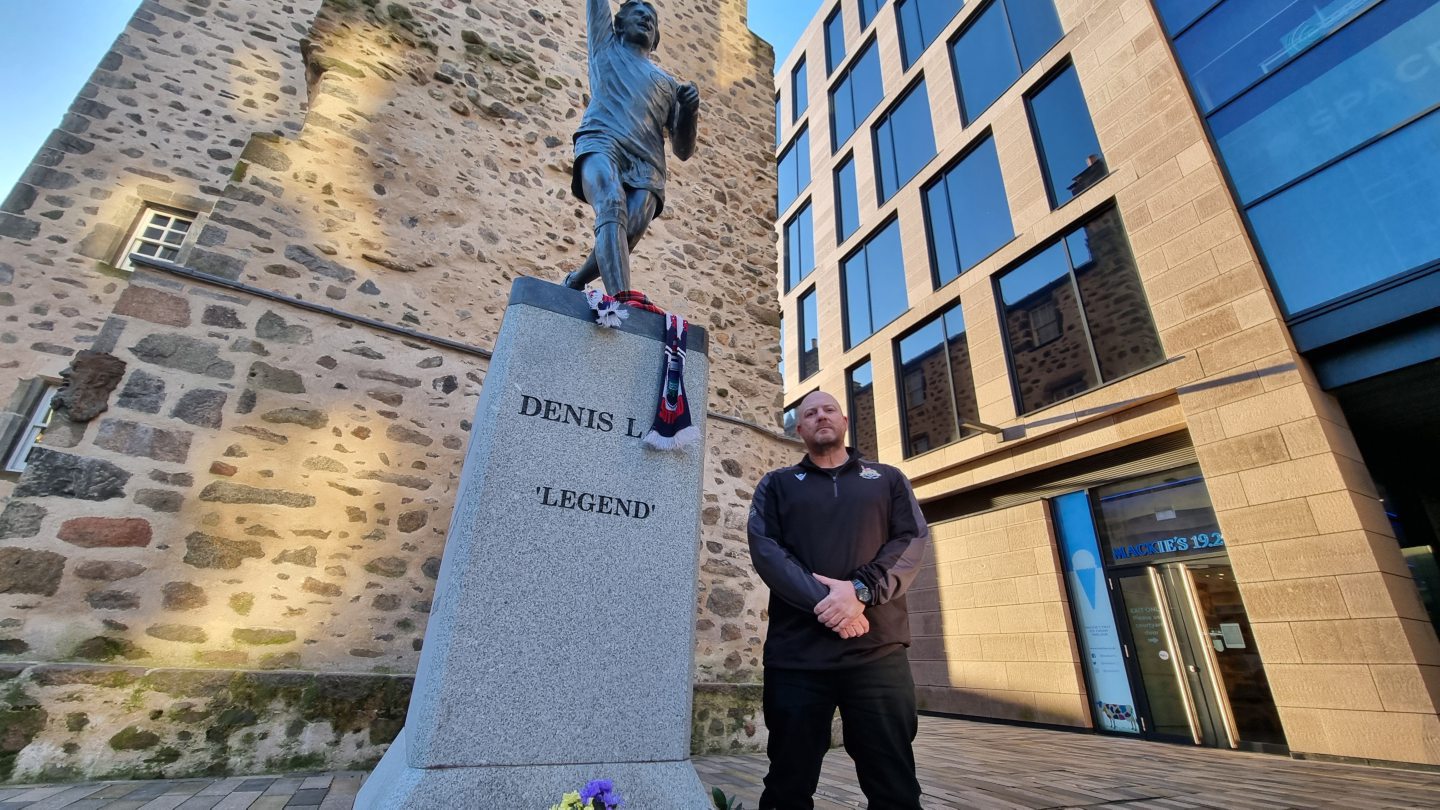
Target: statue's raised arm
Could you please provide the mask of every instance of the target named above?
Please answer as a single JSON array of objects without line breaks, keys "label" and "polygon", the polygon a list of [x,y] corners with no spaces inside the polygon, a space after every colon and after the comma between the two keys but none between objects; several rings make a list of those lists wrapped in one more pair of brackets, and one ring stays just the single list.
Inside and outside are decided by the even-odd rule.
[{"label": "statue's raised arm", "polygon": [[600,43],[614,37],[614,20],[610,9],[609,0],[586,0],[587,6],[587,42],[592,61]]},{"label": "statue's raised arm", "polygon": [[647,0],[625,0],[612,16],[608,0],[587,0],[590,100],[575,138],[575,160],[571,188],[576,197],[590,204],[595,211],[595,250],[580,269],[567,276],[566,285],[581,290],[598,276],[611,296],[630,289],[630,251],[637,245],[653,218],[663,210],[666,175],[665,134],[669,132],[673,154],[683,161],[694,155],[698,134],[699,92],[694,84],[679,82],[652,61],[651,56],[661,39],[656,7]]}]

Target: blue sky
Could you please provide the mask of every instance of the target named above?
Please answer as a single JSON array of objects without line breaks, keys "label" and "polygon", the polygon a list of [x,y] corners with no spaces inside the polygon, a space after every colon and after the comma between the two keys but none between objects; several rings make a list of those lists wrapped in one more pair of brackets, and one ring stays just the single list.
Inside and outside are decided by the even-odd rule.
[{"label": "blue sky", "polygon": [[[139,0],[0,0],[0,118],[6,125],[0,128],[0,199],[9,192],[38,149],[59,122],[67,107],[138,6]],[[777,61],[785,58],[823,0],[748,0],[751,29],[775,46]]]}]

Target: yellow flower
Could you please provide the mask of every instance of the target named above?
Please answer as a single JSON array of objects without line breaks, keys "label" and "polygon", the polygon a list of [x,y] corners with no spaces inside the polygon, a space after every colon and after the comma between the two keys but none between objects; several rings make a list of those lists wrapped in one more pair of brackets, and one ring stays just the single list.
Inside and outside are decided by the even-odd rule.
[{"label": "yellow flower", "polygon": [[583,810],[580,795],[578,791],[573,791],[565,794],[562,798],[562,804],[559,810]]}]

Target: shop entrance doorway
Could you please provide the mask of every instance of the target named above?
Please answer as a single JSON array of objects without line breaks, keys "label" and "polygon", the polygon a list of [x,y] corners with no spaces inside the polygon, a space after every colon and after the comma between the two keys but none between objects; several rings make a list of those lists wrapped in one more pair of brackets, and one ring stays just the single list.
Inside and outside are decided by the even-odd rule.
[{"label": "shop entrance doorway", "polygon": [[1264,747],[1285,745],[1283,733],[1230,565],[1219,556],[1143,566],[1111,571],[1109,585],[1117,597],[1128,658],[1141,698],[1142,727],[1154,738],[1218,747]]}]

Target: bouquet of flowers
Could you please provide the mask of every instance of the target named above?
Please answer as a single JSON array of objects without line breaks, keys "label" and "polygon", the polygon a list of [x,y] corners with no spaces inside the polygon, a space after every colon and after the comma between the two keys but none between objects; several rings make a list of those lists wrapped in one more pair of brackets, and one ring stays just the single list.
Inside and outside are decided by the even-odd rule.
[{"label": "bouquet of flowers", "polygon": [[566,793],[559,804],[553,805],[549,810],[615,810],[626,805],[624,800],[614,787],[612,780],[598,779],[589,781],[581,791]]}]

